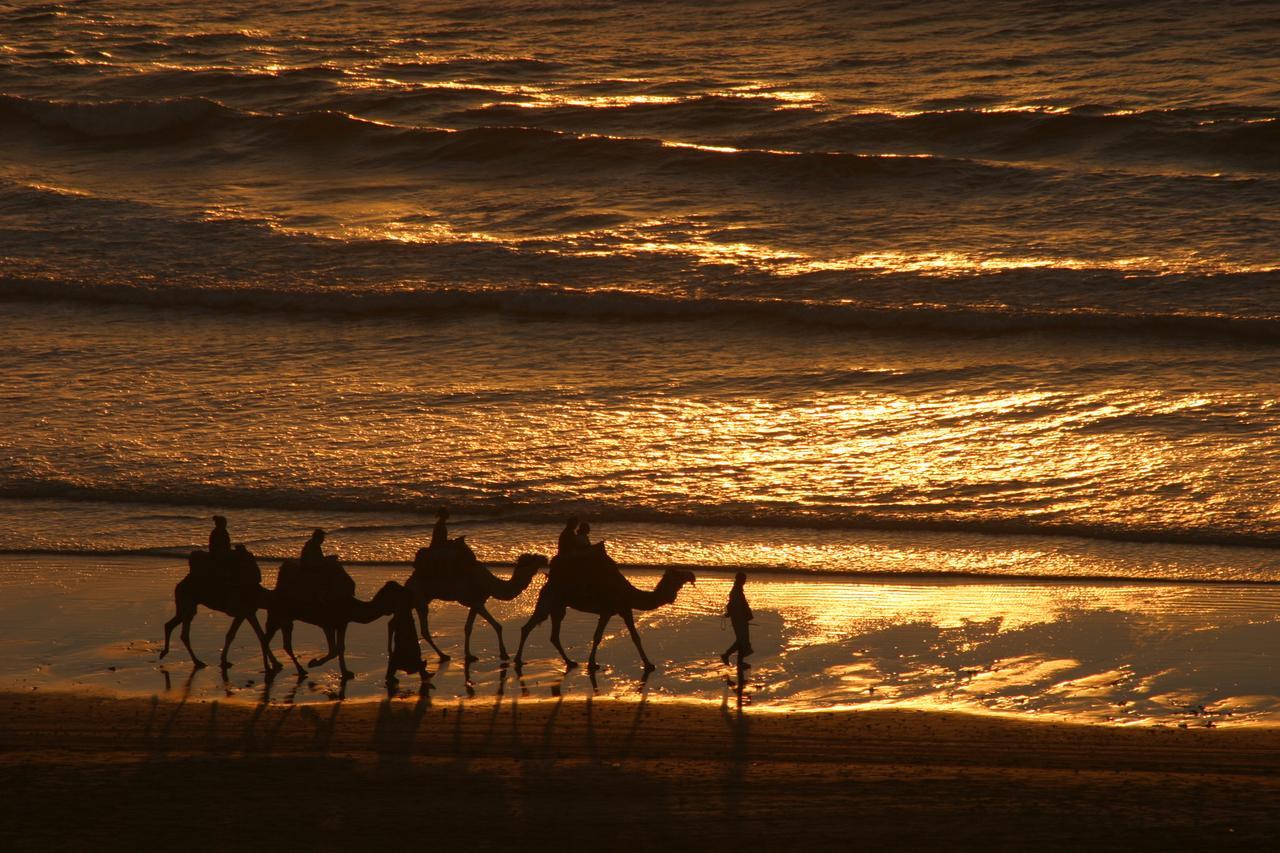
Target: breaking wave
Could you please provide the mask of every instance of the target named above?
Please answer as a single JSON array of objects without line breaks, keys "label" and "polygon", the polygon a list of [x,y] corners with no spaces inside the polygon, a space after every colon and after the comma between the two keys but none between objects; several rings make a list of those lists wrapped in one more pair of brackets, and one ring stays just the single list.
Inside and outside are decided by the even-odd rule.
[{"label": "breaking wave", "polygon": [[153,285],[126,285],[0,277],[0,301],[67,301],[159,307],[196,307],[235,312],[417,317],[427,320],[467,312],[550,318],[632,320],[733,320],[783,322],[798,326],[970,335],[997,335],[1039,331],[1067,334],[1122,334],[1239,339],[1280,344],[1280,316],[1238,316],[1214,313],[1132,313],[1094,308],[1043,309],[932,304],[886,305],[852,301],[788,300],[777,298],[691,297],[605,289],[583,289],[553,285],[380,291],[331,288],[323,291],[283,288]]}]

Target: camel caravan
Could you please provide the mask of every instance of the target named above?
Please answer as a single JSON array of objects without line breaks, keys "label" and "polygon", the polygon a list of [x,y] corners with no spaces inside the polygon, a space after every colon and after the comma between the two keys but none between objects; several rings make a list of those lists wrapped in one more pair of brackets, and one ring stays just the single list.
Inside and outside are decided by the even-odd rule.
[{"label": "camel caravan", "polygon": [[[448,510],[439,510],[430,546],[418,550],[411,573],[403,584],[388,580],[368,602],[356,597],[356,582],[335,557],[322,554],[324,531],[317,529],[298,558],[282,561],[273,589],[264,588],[257,560],[243,545],[232,546],[224,517],[215,516],[208,549],[191,552],[188,573],[174,588],[175,614],[166,624],[162,659],[168,656],[173,629],[181,625],[180,638],[196,667],[205,667],[190,644],[190,625],[201,605],[232,617],[219,662],[224,669],[231,666],[227,653],[242,623],[248,622],[260,643],[264,668],[270,676],[284,668],[270,647],[277,633],[299,676],[336,658],[342,679],[355,677],[346,664],[346,631],[351,623],[367,624],[389,616],[387,682],[394,682],[399,671],[428,676],[418,643],[418,633],[443,663],[450,658],[434,641],[429,628],[429,605],[436,600],[461,604],[468,609],[464,632],[464,657],[471,663],[471,634],[477,616],[483,618],[497,633],[500,660],[509,660],[502,627],[486,607],[489,600],[512,601],[524,592],[542,569],[548,576],[538,595],[532,615],[522,627],[514,662],[519,670],[531,632],[550,617],[551,641],[568,669],[578,666],[561,645],[560,630],[568,608],[598,616],[587,666],[594,670],[598,648],[609,621],[616,616],[626,625],[647,674],[656,668],[644,650],[634,619],[634,610],[649,611],[674,602],[683,586],[695,580],[692,571],[667,569],[653,590],[638,589],[624,576],[601,542],[590,544],[587,526],[572,518],[560,536],[557,555],[521,554],[509,578],[500,578],[481,563],[463,537],[449,538],[447,528]],[[303,665],[293,650],[292,637],[296,621],[320,627],[325,636],[328,653]],[[258,617],[260,610],[266,613],[265,627]]]}]

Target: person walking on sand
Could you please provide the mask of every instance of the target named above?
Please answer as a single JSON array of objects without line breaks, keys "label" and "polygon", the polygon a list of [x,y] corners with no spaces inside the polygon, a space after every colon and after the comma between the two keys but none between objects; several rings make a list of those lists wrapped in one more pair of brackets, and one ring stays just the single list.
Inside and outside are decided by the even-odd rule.
[{"label": "person walking on sand", "polygon": [[412,611],[413,598],[404,587],[392,582],[395,586],[396,595],[394,609],[388,623],[388,662],[385,679],[389,687],[399,681],[395,672],[417,673],[424,683],[429,676],[421,656],[421,649]]},{"label": "person walking on sand", "polygon": [[440,507],[437,512],[437,519],[434,526],[429,547],[434,549],[448,545],[448,533],[447,522],[450,516],[449,510],[445,507]]},{"label": "person walking on sand", "polygon": [[578,526],[578,519],[575,515],[568,518],[566,525],[559,535],[558,542],[558,554],[566,554],[572,552],[576,546],[576,534]]},{"label": "person walking on sand", "polygon": [[721,656],[722,662],[727,664],[731,655],[737,652],[739,667],[748,667],[742,659],[754,652],[749,640],[749,622],[753,620],[754,615],[745,597],[744,586],[747,579],[745,573],[739,572],[735,577],[735,581],[731,590],[724,615],[730,620],[735,636],[735,641]]},{"label": "person walking on sand", "polygon": [[211,557],[218,562],[225,563],[229,561],[232,555],[232,544],[227,525],[227,519],[220,515],[213,515],[213,521],[215,526],[209,535],[208,544],[208,551]]}]

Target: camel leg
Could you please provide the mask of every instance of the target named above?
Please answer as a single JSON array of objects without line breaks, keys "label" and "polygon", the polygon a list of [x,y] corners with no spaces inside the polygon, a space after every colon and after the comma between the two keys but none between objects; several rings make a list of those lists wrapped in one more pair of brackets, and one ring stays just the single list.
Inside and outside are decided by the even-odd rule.
[{"label": "camel leg", "polygon": [[281,626],[282,640],[285,651],[294,664],[297,673],[300,677],[306,675],[306,670],[300,663],[296,655],[292,646],[293,622],[286,622]]},{"label": "camel leg", "polygon": [[569,658],[560,641],[560,632],[561,624],[565,616],[565,611],[562,607],[551,613],[552,626],[551,633],[551,640],[556,649],[560,652],[567,668],[571,669],[577,666],[577,662]]},{"label": "camel leg", "polygon": [[644,650],[634,622],[633,613],[629,610],[620,614],[627,627],[644,664],[644,669],[646,673],[653,671],[655,668],[654,664],[649,660]]},{"label": "camel leg", "polygon": [[347,625],[344,624],[335,631],[337,643],[337,653],[341,677],[344,682],[355,677],[355,673],[349,670],[345,663],[345,640]]},{"label": "camel leg", "polygon": [[430,601],[424,598],[419,600],[416,608],[421,628],[422,637],[437,654],[440,662],[446,662],[450,660],[450,656],[443,652],[436,644],[432,638],[429,629],[428,621]]},{"label": "camel leg", "polygon": [[478,660],[478,657],[471,654],[470,649],[470,639],[477,612],[473,607],[469,612],[465,623],[464,632],[464,661],[468,663]]},{"label": "camel leg", "polygon": [[228,658],[228,651],[240,626],[246,619],[241,616],[234,616],[225,638],[220,661],[220,666],[224,670],[232,666]]},{"label": "camel leg", "polygon": [[529,635],[537,626],[547,619],[550,609],[547,603],[545,589],[545,585],[535,604],[535,610],[529,619],[521,629],[521,636],[514,662],[519,669],[523,664],[523,651]]},{"label": "camel leg", "polygon": [[508,660],[509,656],[506,648],[504,642],[502,625],[491,614],[483,604],[476,611],[495,629],[499,645],[499,656],[501,660]]},{"label": "camel leg", "polygon": [[206,666],[204,662],[199,660],[191,646],[190,641],[190,637],[191,617],[189,616],[183,619],[181,627],[180,637],[190,656],[196,668],[202,668]]},{"label": "camel leg", "polygon": [[183,618],[181,614],[175,614],[174,617],[165,623],[165,630],[164,647],[159,655],[159,659],[164,659],[168,654],[170,650],[170,639],[172,630],[182,622]]},{"label": "camel leg", "polygon": [[596,661],[597,651],[602,639],[604,632],[612,614],[602,614],[599,618],[598,623],[593,638],[593,642],[589,658],[588,669],[594,672],[598,667]]},{"label": "camel leg", "polygon": [[325,636],[327,646],[327,650],[326,654],[318,658],[314,658],[309,662],[308,666],[313,668],[323,665],[338,655],[334,629],[325,626],[322,630]]},{"label": "camel leg", "polygon": [[267,674],[274,674],[283,668],[272,652],[264,631],[257,617],[255,612],[251,612],[247,618],[259,641],[263,652],[264,670]]},{"label": "camel leg", "polygon": [[165,636],[164,647],[159,655],[159,659],[165,658],[169,654],[171,633],[174,628],[185,622],[189,622],[194,618],[198,606],[183,593],[183,587],[180,583],[174,593],[175,614],[165,625]]}]

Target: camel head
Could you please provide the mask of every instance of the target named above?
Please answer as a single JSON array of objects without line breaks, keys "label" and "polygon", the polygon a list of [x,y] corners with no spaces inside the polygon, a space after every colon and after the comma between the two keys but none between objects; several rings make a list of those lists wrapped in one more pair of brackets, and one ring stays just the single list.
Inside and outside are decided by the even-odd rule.
[{"label": "camel head", "polygon": [[550,565],[548,559],[545,555],[530,553],[525,553],[518,556],[515,566],[515,572],[517,576],[526,575],[531,578],[540,570],[545,569]]},{"label": "camel head", "polygon": [[674,601],[679,591],[687,584],[696,584],[696,578],[692,571],[672,568],[665,571],[657,586],[657,590],[670,594],[670,600]]},{"label": "camel head", "polygon": [[410,593],[405,587],[395,581],[388,581],[380,588],[371,601],[376,610],[385,615],[390,615],[400,610],[409,608],[412,602]]}]

